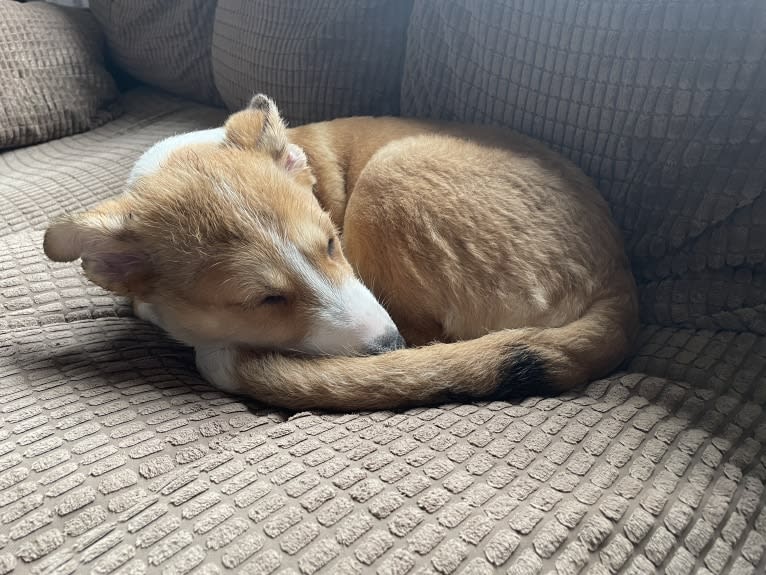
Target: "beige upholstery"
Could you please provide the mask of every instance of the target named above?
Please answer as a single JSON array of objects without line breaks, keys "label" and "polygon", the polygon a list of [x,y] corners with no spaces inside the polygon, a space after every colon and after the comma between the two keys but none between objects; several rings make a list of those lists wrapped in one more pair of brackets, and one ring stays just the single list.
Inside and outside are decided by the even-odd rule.
[{"label": "beige upholstery", "polygon": [[118,93],[114,81],[104,66],[103,37],[92,17],[82,11],[65,9],[40,2],[23,4],[10,0],[0,0],[0,150],[38,143],[92,129],[118,116],[120,111],[116,103]]},{"label": "beige upholstery", "polygon": [[0,156],[0,236],[30,229],[44,229],[50,219],[61,214],[95,206],[100,201],[120,193],[128,173],[136,159],[155,142],[169,135],[221,124],[226,115],[222,110],[199,106],[143,88],[127,94],[122,101],[125,111],[119,119],[99,128],[72,138],[65,138],[34,147],[10,151]]},{"label": "beige upholstery", "polygon": [[289,121],[295,124],[351,115],[376,115],[397,114],[399,110],[399,90],[405,47],[405,33],[412,0],[316,0],[309,2],[298,0],[218,0],[212,52],[216,86],[229,109],[236,110],[245,105],[255,92],[267,93],[279,103]]},{"label": "beige upholstery", "polygon": [[533,3],[522,0],[489,0],[482,2],[447,2],[418,0],[412,14],[402,92],[403,114],[506,125],[545,141],[583,167],[607,198],[622,229],[642,291],[642,313],[646,322],[713,329],[732,329],[766,334],[766,107],[766,3],[759,0],[743,0],[735,3],[665,0],[642,2],[594,0],[576,3],[567,0]]},{"label": "beige upholstery", "polygon": [[[557,398],[438,406],[397,412],[288,414],[213,390],[196,375],[191,354],[133,316],[127,303],[88,283],[74,264],[53,264],[41,254],[42,231],[51,216],[88,207],[119,192],[132,162],[150,144],[166,135],[219,124],[225,113],[141,88],[124,96],[125,116],[85,134],[0,154],[0,574],[281,574],[471,575],[497,573],[762,574],[766,569],[766,337],[764,285],[764,146],[766,8],[756,0],[541,1],[415,1],[410,25],[401,100],[404,113],[505,123],[552,143],[595,176],[624,228],[642,287],[645,321],[635,357],[617,374]],[[300,73],[274,82],[302,119],[350,108],[367,81],[346,83],[348,72],[329,65],[319,78],[336,78],[317,88]],[[262,25],[224,0],[217,6],[215,51],[226,28],[243,46],[241,60],[227,60],[247,79],[255,50],[242,29],[286,35],[285,28]],[[223,97],[246,97],[232,70]],[[290,49],[274,40],[272,49],[286,57]],[[316,29],[341,34],[318,18]],[[333,53],[331,41],[309,45]],[[651,60],[649,79],[641,67]]]},{"label": "beige upholstery", "polygon": [[22,232],[0,240],[1,306],[14,317],[13,327],[0,330],[0,388],[4,455],[0,459],[0,517],[11,534],[0,554],[0,563],[23,573],[30,566],[63,564],[84,573],[182,572],[195,567],[211,572],[382,573],[493,573],[492,569],[573,573],[586,566],[597,572],[624,569],[652,574],[655,564],[672,572],[756,573],[766,541],[766,511],[763,507],[763,461],[766,342],[763,337],[725,332],[715,334],[667,328],[646,328],[642,347],[630,370],[559,398],[446,406],[405,411],[339,415],[285,414],[208,389],[194,372],[191,355],[142,322],[125,316],[127,308],[92,286],[70,266],[45,262],[40,250],[41,232]]},{"label": "beige upholstery", "polygon": [[90,8],[104,30],[110,54],[115,63],[137,79],[172,93],[212,105],[221,103],[213,81],[211,47],[216,0],[89,0]]},{"label": "beige upholstery", "polygon": [[[655,565],[668,571],[753,573],[763,561],[766,515],[762,504],[764,476],[766,338],[752,334],[646,326],[639,352],[627,371],[559,398],[361,414],[285,414],[211,390],[196,375],[190,354],[130,315],[129,306],[87,282],[75,265],[49,263],[40,252],[45,215],[80,209],[117,192],[133,160],[153,139],[219,122],[223,114],[143,90],[127,95],[124,118],[87,134],[0,156],[3,217],[11,225],[0,241],[0,433],[4,439],[0,449],[0,519],[10,533],[0,553],[0,566],[16,566],[13,573],[50,564],[94,573],[149,572],[184,573],[197,566],[204,573],[348,573],[466,573],[517,572],[628,569],[650,573]],[[66,162],[67,152],[88,162]]]}]

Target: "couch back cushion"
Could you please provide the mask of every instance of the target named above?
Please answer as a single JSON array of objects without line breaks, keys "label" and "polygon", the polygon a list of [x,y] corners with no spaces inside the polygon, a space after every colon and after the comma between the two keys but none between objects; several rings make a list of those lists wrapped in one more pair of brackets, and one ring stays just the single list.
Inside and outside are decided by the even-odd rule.
[{"label": "couch back cushion", "polygon": [[0,149],[29,145],[85,131],[100,125],[119,115],[119,108],[116,104],[118,93],[114,82],[104,65],[103,50],[103,39],[94,20],[85,11],[68,9],[40,2],[20,3],[9,0],[0,0]]},{"label": "couch back cushion", "polygon": [[216,4],[216,0],[90,0],[89,7],[103,28],[107,41],[110,55],[115,64],[135,78],[174,94],[209,104],[221,104],[213,80],[211,57],[211,42]]},{"label": "couch back cushion", "polygon": [[405,48],[406,31],[412,0],[311,0],[219,0],[216,12],[212,51],[215,82],[226,105],[232,110],[241,109],[257,91],[265,93],[274,98],[291,123],[301,123],[348,115],[395,114],[399,113],[399,94]]},{"label": "couch back cushion", "polygon": [[576,2],[569,0],[416,0],[411,18],[402,90],[402,114],[505,125],[544,141],[579,164],[596,181],[623,230],[642,293],[645,321],[710,328],[749,329],[766,334],[766,3],[762,0],[588,0]]}]

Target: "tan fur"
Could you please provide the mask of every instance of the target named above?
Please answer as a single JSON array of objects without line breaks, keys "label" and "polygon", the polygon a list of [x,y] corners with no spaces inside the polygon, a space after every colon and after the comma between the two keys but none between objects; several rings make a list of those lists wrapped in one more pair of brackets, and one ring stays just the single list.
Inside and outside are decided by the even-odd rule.
[{"label": "tan fur", "polygon": [[[337,281],[354,274],[338,246],[339,256],[332,262],[323,257],[327,237],[336,235],[335,227],[310,194],[313,178],[308,170],[298,176],[299,186],[280,181],[281,171],[270,162],[271,150],[263,154],[233,146],[196,146],[176,151],[154,177],[140,179],[128,194],[104,203],[91,212],[66,218],[52,225],[46,233],[44,248],[49,258],[64,262],[82,256],[85,273],[94,282],[117,293],[153,303],[162,302],[162,326],[183,341],[194,345],[225,341],[257,346],[290,348],[306,334],[307,313],[301,307],[301,285],[285,274],[269,233],[291,236],[313,254],[316,264]],[[121,281],[104,272],[98,255],[116,247],[140,260],[134,272]],[[290,306],[257,306],[258,300],[272,293],[295,296]],[[256,186],[277,192],[266,196],[245,193]],[[234,117],[232,135],[237,135],[236,129],[239,118]]]},{"label": "tan fur", "polygon": [[[201,345],[211,342],[245,345],[220,352],[199,350],[203,371],[218,384],[288,408],[369,409],[438,402],[457,397],[502,397],[569,388],[615,369],[628,353],[638,324],[636,289],[618,232],[600,195],[578,168],[540,144],[507,130],[391,118],[348,118],[286,130],[273,103],[258,95],[248,109],[228,119],[225,144],[190,146],[175,152],[157,173],[139,179],[130,193],[88,214],[52,225],[46,237],[45,252],[54,259],[67,260],[83,255],[85,270],[96,283],[156,304],[162,311],[161,325],[181,339]],[[409,345],[418,347],[367,357],[310,357],[258,351],[267,348],[287,350],[306,333],[308,322],[300,281],[285,275],[265,230],[277,230],[302,250],[322,276],[339,285],[355,273],[384,305]],[[101,242],[150,255],[148,264],[121,276],[122,284],[102,275],[87,250]],[[290,294],[290,304],[282,308],[252,304],[273,291]],[[331,258],[322,251],[338,229],[344,249]]]}]

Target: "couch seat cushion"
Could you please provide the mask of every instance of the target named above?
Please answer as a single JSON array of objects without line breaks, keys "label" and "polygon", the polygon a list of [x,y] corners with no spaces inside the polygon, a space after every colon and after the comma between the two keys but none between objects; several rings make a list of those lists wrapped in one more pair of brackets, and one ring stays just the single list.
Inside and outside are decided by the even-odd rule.
[{"label": "couch seat cushion", "polygon": [[398,412],[286,414],[209,388],[195,373],[190,352],[176,346],[151,327],[131,318],[102,317],[0,331],[0,485],[0,518],[8,535],[0,552],[0,567],[20,574],[51,564],[73,572],[116,573],[185,573],[195,567],[204,573],[402,573],[485,573],[558,568],[569,574],[587,566],[600,572],[673,572],[732,567],[731,573],[754,573],[763,555],[766,527],[763,499],[766,384],[763,377],[766,354],[765,338],[668,330],[652,333],[637,362],[672,376],[703,371],[709,375],[698,386],[631,370],[560,397],[509,403],[456,404]]},{"label": "couch seat cushion", "polygon": [[91,129],[108,121],[119,115],[119,106],[114,105],[118,95],[114,81],[104,65],[103,44],[102,36],[94,19],[86,11],[67,9],[41,2],[21,3],[9,0],[0,0],[0,85],[2,89],[0,100],[0,149],[17,147],[41,142]]},{"label": "couch seat cushion", "polygon": [[190,352],[133,317],[125,303],[89,284],[74,265],[49,263],[42,254],[41,237],[48,215],[89,206],[118,191],[133,159],[154,141],[172,133],[219,122],[221,113],[141,90],[126,97],[127,116],[88,134],[0,156],[4,234],[0,241],[0,573],[131,573],[430,574],[668,572],[756,573],[762,570],[766,537],[766,511],[763,506],[766,471],[766,338],[757,334],[645,326],[639,351],[626,370],[559,397],[351,414],[285,413],[211,389],[196,374]]},{"label": "couch seat cushion", "polygon": [[62,214],[91,208],[101,201],[119,194],[135,160],[154,143],[170,135],[219,125],[225,120],[226,112],[196,104],[145,88],[141,88],[125,93],[120,101],[125,113],[118,119],[91,131],[32,147],[0,153],[0,237],[19,231],[31,229],[45,229],[51,218]]},{"label": "couch seat cushion", "polygon": [[211,54],[211,45],[217,0],[186,0],[179,2],[170,0],[89,0],[89,7],[104,32],[111,59],[122,69],[138,80],[171,93],[209,104],[219,104],[220,100],[213,81]]}]

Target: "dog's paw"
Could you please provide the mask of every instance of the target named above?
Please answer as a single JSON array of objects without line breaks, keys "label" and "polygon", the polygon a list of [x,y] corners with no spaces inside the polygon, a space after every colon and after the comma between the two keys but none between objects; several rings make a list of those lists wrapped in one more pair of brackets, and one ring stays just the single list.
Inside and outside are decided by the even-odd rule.
[{"label": "dog's paw", "polygon": [[235,371],[235,362],[237,357],[237,353],[236,349],[232,347],[212,346],[197,346],[195,349],[195,359],[198,370],[206,381],[219,389],[232,393],[242,393],[241,387],[238,383]]}]

